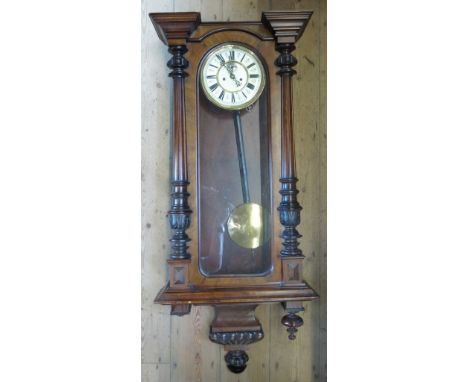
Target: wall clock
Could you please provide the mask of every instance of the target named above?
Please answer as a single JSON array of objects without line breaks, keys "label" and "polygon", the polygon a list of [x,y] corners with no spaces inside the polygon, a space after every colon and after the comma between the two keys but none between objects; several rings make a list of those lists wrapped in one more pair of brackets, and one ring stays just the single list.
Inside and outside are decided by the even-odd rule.
[{"label": "wall clock", "polygon": [[264,335],[261,324],[255,315],[256,306],[265,303],[282,303],[286,313],[280,320],[285,325],[290,339],[295,339],[298,328],[304,323],[298,313],[303,310],[302,302],[317,299],[318,295],[302,278],[302,264],[304,257],[299,247],[300,206],[297,200],[296,175],[292,112],[292,81],[297,61],[292,53],[312,14],[308,11],[272,11],[263,13],[260,22],[201,22],[200,14],[195,12],[149,14],[159,38],[167,45],[172,56],[168,63],[173,81],[172,156],[171,205],[168,215],[173,234],[168,262],[170,282],[156,295],[155,303],[171,305],[171,315],[189,314],[192,305],[209,305],[214,307],[215,315],[208,334],[210,340],[225,347],[227,367],[237,374],[245,369],[249,358],[246,352],[248,345],[262,339]]}]

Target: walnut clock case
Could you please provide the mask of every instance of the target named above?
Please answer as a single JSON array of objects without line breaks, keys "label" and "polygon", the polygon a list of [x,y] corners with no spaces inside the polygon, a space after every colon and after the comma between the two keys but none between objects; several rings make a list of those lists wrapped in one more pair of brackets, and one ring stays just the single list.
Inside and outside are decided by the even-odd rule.
[{"label": "walnut clock case", "polygon": [[271,11],[262,13],[261,22],[201,22],[200,13],[152,13],[150,17],[160,39],[167,45],[172,56],[168,63],[174,87],[173,96],[171,205],[168,216],[173,233],[171,240],[172,248],[168,261],[170,282],[156,296],[155,303],[171,305],[171,313],[175,315],[189,314],[192,305],[212,305],[215,309],[215,317],[210,327],[209,340],[225,346],[227,367],[238,374],[246,368],[248,359],[246,352],[248,345],[262,339],[264,335],[261,324],[255,315],[256,306],[263,303],[283,303],[286,315],[281,319],[292,341],[303,321],[297,313],[303,310],[302,302],[317,299],[318,295],[302,278],[303,257],[298,240],[301,236],[296,228],[300,222],[293,133],[292,81],[297,61],[292,53],[312,14],[308,11]]}]

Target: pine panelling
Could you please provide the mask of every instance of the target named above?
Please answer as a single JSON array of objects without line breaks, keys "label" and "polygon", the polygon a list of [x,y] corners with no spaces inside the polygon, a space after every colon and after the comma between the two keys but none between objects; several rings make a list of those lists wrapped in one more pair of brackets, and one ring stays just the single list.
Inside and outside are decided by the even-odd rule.
[{"label": "pine panelling", "polygon": [[320,115],[319,123],[320,131],[320,163],[321,167],[320,178],[320,221],[320,246],[321,244],[320,259],[319,282],[317,288],[320,290],[321,298],[319,302],[320,312],[320,318],[315,349],[319,357],[317,365],[318,381],[323,382],[327,380],[327,123],[326,119],[327,113],[327,92],[326,88],[327,74],[327,5],[326,1],[320,1],[320,39],[319,43],[320,49],[320,105],[319,109]]},{"label": "pine panelling", "polygon": [[260,20],[262,15],[262,13],[263,11],[272,10],[272,0],[258,0],[257,3],[257,19]]},{"label": "pine panelling", "polygon": [[143,306],[142,315],[142,363],[161,364],[165,364],[169,365],[170,361],[170,318],[168,308],[152,307]]},{"label": "pine panelling", "polygon": [[295,9],[299,1],[295,0],[270,0],[270,10],[282,10]]},{"label": "pine panelling", "polygon": [[201,16],[203,21],[216,21],[223,20],[223,2],[221,1],[205,0],[201,0]]},{"label": "pine panelling", "polygon": [[[288,338],[288,334],[285,327],[281,323],[281,318],[286,314],[280,304],[273,304],[271,307],[270,334],[270,382],[281,382],[286,381],[297,382],[297,367],[303,367],[306,365],[298,365],[298,356],[301,351],[309,353],[310,351],[309,347],[300,350],[298,339],[291,341]],[[302,335],[304,327],[299,329],[298,338]],[[304,326],[308,324],[306,320]]]},{"label": "pine panelling", "polygon": [[[143,0],[142,5],[142,341],[142,382],[206,382],[326,381],[326,123],[326,1],[314,0],[291,1],[281,0],[187,0]],[[299,193],[299,200],[303,207],[302,220],[299,231],[306,236],[301,239],[301,247],[305,255],[304,277],[321,295],[320,302],[305,303],[304,326],[299,330],[297,341],[288,341],[286,329],[280,322],[284,312],[280,304],[262,305],[256,310],[265,332],[265,339],[250,346],[248,367],[244,373],[236,376],[227,370],[224,360],[225,353],[221,346],[211,343],[208,339],[209,326],[214,312],[211,307],[193,307],[190,315],[182,317],[169,317],[169,308],[153,304],[154,295],[167,282],[167,268],[165,264],[169,251],[169,230],[166,215],[169,205],[169,163],[170,131],[172,87],[166,64],[169,58],[166,47],[159,41],[148,17],[149,12],[200,11],[204,21],[227,20],[259,20],[263,9],[312,9],[314,14],[294,54],[298,59],[297,74],[294,78],[294,119]]]},{"label": "pine panelling", "polygon": [[154,29],[147,15],[155,11],[171,11],[173,7],[172,1],[159,2],[154,0],[142,2],[142,124],[141,129],[142,149],[142,195],[142,360],[142,381],[147,382],[168,380],[170,369],[170,317],[168,308],[153,304],[155,291],[164,285],[167,275],[164,265],[168,250],[167,239],[169,231],[165,216],[169,201],[168,193],[169,171],[168,161],[169,151],[169,134],[170,116],[167,112],[170,108],[170,81],[163,69],[168,59],[167,48],[155,37]]},{"label": "pine panelling", "polygon": [[170,364],[142,364],[142,381],[154,382],[155,381],[170,381]]},{"label": "pine panelling", "polygon": [[[299,200],[303,208],[299,230],[304,236],[301,240],[301,246],[305,256],[304,267],[304,277],[314,288],[318,288],[318,277],[320,265],[320,151],[319,126],[319,112],[320,96],[319,79],[320,71],[319,64],[320,8],[317,0],[303,0],[294,7],[298,9],[312,9],[314,13],[304,34],[298,42],[295,54],[298,60],[297,73],[294,84],[295,90],[294,114],[297,167],[299,182],[298,187],[300,191]],[[320,314],[318,302],[304,304],[306,309],[303,315],[304,320],[309,325],[304,325],[302,334],[297,340],[300,348],[309,350],[298,353],[298,364],[306,366],[298,369],[297,381],[304,381],[315,380],[314,371],[317,367],[318,355],[313,345],[318,335],[317,328]]]},{"label": "pine panelling", "polygon": [[189,12],[187,11],[194,12],[200,12],[201,10],[201,0],[174,0],[174,11],[177,12]]},{"label": "pine panelling", "polygon": [[213,313],[211,307],[192,307],[192,312],[188,315],[180,317],[173,316],[172,321],[171,344],[171,381],[176,382],[194,382],[219,381],[219,358],[220,350],[218,346],[208,340],[209,326],[213,318]]},{"label": "pine panelling", "polygon": [[257,0],[223,0],[223,21],[246,21],[259,20],[257,10]]}]

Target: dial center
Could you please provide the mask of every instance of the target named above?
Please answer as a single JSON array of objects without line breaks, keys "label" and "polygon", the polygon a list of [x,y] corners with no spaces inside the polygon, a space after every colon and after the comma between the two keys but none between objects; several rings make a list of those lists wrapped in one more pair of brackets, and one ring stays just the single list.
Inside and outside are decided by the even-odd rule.
[{"label": "dial center", "polygon": [[219,69],[217,77],[217,81],[225,91],[232,92],[237,92],[243,89],[247,82],[248,74],[247,70],[241,63],[234,61],[228,61]]}]

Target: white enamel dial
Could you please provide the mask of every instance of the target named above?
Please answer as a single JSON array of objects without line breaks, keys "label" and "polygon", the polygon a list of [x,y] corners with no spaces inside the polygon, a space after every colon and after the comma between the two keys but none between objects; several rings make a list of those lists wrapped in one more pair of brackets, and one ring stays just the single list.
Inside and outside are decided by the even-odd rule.
[{"label": "white enamel dial", "polygon": [[252,104],[258,99],[262,92],[265,84],[265,72],[260,60],[252,51],[240,45],[230,44],[224,44],[217,47],[206,56],[202,63],[200,74],[200,80],[204,93],[210,101],[219,107],[231,110],[238,110],[246,108]]}]

